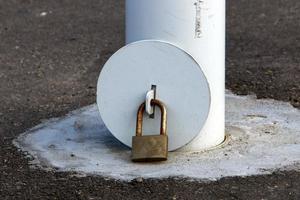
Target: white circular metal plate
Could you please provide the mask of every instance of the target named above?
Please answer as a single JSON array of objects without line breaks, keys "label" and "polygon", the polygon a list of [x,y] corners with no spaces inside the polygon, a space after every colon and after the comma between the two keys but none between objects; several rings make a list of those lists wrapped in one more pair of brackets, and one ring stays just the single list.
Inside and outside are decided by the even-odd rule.
[{"label": "white circular metal plate", "polygon": [[[210,92],[208,83],[200,67],[194,59],[184,51],[173,45],[165,42],[148,40],[130,44],[117,51],[107,62],[102,70],[98,81],[97,94],[97,102],[102,119],[109,130],[116,138],[127,146],[131,147],[132,137],[135,133],[137,108],[145,101],[146,93],[151,89],[151,85],[157,85],[157,98],[165,103],[167,110],[169,145],[169,150],[172,151],[184,146],[194,139],[200,132],[207,118],[210,107]],[[155,110],[155,119],[150,119],[145,112],[143,131],[145,135],[159,134],[160,116],[160,112],[157,107]]]}]

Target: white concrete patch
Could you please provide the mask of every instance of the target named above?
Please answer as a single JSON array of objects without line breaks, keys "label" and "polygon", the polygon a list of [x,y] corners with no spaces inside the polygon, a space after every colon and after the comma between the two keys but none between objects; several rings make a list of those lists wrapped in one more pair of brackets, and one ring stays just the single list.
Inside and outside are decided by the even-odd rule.
[{"label": "white concrete patch", "polygon": [[33,163],[37,163],[41,166],[54,167],[64,171],[76,171],[91,174],[95,174],[125,180],[129,180],[139,177],[148,178],[179,177],[185,177],[202,180],[206,179],[213,180],[228,176],[243,176],[272,173],[272,171],[289,169],[300,170],[300,112],[287,103],[271,100],[258,100],[253,96],[237,96],[228,92],[226,99],[226,121],[227,133],[231,135],[228,144],[220,148],[204,152],[176,152],[170,153],[168,161],[163,163],[149,164],[135,164],[130,161],[130,150],[121,144],[109,133],[100,119],[96,105],[92,105],[76,111],[63,118],[50,120],[21,135],[14,142],[21,150],[29,152],[35,159]]}]

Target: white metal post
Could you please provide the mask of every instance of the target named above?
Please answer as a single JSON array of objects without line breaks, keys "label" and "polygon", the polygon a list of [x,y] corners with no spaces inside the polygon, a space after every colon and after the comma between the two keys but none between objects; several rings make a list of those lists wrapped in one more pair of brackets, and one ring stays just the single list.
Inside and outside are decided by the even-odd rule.
[{"label": "white metal post", "polygon": [[180,150],[189,151],[196,151],[211,148],[223,142],[225,134],[225,41],[225,0],[126,0],[126,40],[127,44],[133,42],[141,40],[150,39],[166,41],[172,43],[188,52],[200,65],[209,83],[211,92],[211,106],[209,115],[205,125],[197,137],[188,145]]}]

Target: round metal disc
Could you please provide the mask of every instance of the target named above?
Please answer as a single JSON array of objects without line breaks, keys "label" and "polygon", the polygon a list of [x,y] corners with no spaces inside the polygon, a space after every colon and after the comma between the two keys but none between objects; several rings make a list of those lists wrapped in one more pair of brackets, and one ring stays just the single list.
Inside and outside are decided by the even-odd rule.
[{"label": "round metal disc", "polygon": [[[152,85],[156,85],[157,89],[156,98],[164,102],[167,108],[167,113],[169,144],[169,151],[175,150],[187,144],[195,138],[200,132],[207,118],[210,107],[210,91],[206,78],[197,62],[187,53],[181,49],[171,44],[165,42],[148,40],[130,44],[117,51],[107,62],[102,70],[98,81],[97,94],[97,101],[101,117],[107,127],[116,138],[127,146],[131,147],[132,138],[135,134],[137,111],[138,107],[145,101],[146,93],[150,90]],[[151,119],[145,112],[143,128],[144,135],[150,135],[159,134],[160,118],[160,113],[159,108],[155,108],[155,118]]]}]

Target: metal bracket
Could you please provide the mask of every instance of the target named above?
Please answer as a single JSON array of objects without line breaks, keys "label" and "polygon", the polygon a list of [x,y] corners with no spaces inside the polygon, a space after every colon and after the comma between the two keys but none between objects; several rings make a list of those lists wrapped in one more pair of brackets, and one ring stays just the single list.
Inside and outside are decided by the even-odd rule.
[{"label": "metal bracket", "polygon": [[157,86],[156,85],[152,85],[151,88],[152,89],[148,91],[146,95],[146,102],[145,100],[146,104],[145,109],[150,118],[154,119],[155,117],[155,106],[153,106],[151,105],[151,101],[154,99],[156,99],[156,90]]}]

